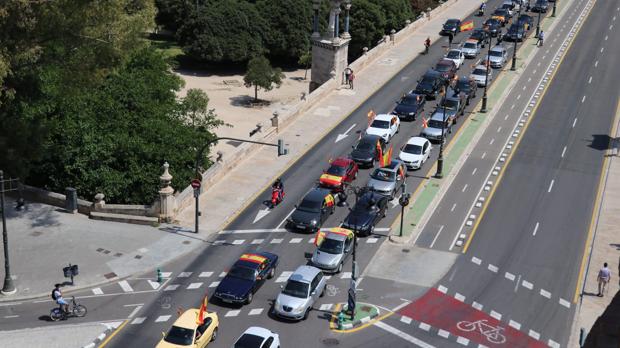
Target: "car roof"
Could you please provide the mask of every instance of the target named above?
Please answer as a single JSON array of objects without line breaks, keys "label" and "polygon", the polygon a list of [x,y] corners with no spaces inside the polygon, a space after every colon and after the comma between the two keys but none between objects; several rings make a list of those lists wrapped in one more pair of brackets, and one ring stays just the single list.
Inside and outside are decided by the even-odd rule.
[{"label": "car roof", "polygon": [[[197,326],[196,322],[198,317],[199,309],[194,308],[190,308],[181,314],[175,321],[173,325],[179,327],[195,330]],[[215,314],[212,312],[205,312],[205,318],[209,315]]]},{"label": "car roof", "polygon": [[437,62],[437,65],[449,65],[451,66],[455,64],[453,60],[443,58]]},{"label": "car roof", "polygon": [[495,46],[489,50],[492,51],[496,51],[497,53],[497,51],[501,52],[506,50],[505,47],[504,47],[500,45],[497,45]]},{"label": "car roof", "polygon": [[261,327],[253,326],[245,330],[243,334],[241,336],[244,334],[248,334],[255,335],[260,337],[267,338],[274,334],[273,332],[267,329]]},{"label": "car roof", "polygon": [[461,49],[459,48],[453,48],[449,50],[448,53],[454,51],[461,52]]},{"label": "car roof", "polygon": [[337,166],[344,167],[350,164],[352,161],[351,159],[342,157],[335,158],[337,159],[332,160],[330,164],[333,166]]},{"label": "car roof", "polygon": [[323,238],[328,239],[330,239],[338,241],[345,241],[347,238],[347,236],[343,234],[337,233],[327,233],[325,237]]},{"label": "car roof", "polygon": [[375,120],[391,121],[395,116],[396,115],[386,114],[378,114],[377,116],[376,114]]},{"label": "car roof", "polygon": [[474,70],[477,69],[482,69],[486,70],[488,68],[484,65],[480,65],[482,64],[476,66],[475,65]]},{"label": "car roof", "polygon": [[319,272],[321,272],[318,268],[311,266],[305,265],[301,265],[296,269],[290,277],[289,280],[299,281],[303,282],[310,283]]},{"label": "car roof", "polygon": [[411,137],[407,142],[407,144],[423,146],[422,145],[428,141],[426,138],[422,137]]},{"label": "car roof", "polygon": [[[430,119],[433,120],[442,122],[444,118],[443,111],[438,109],[438,110],[434,112]],[[447,117],[446,120],[447,122]]]},{"label": "car roof", "polygon": [[467,43],[477,44],[480,41],[473,39],[468,39],[464,42]]},{"label": "car roof", "polygon": [[332,192],[328,189],[318,187],[311,190],[304,196],[303,200],[308,200],[316,202],[322,202],[325,197],[326,196]]},{"label": "car roof", "polygon": [[363,135],[359,142],[375,142],[381,139],[383,139],[377,135],[370,134],[366,134],[364,135]]},{"label": "car roof", "polygon": [[433,69],[430,69],[425,72],[424,76],[435,77],[441,76],[441,73]]}]

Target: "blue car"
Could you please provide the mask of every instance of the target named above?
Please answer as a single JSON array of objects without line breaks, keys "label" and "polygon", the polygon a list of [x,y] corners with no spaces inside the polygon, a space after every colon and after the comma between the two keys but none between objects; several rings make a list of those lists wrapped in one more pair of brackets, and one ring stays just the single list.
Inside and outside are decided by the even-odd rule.
[{"label": "blue car", "polygon": [[254,293],[258,290],[265,280],[272,278],[275,274],[278,261],[278,256],[274,254],[266,252],[253,252],[243,254],[235,263],[217,287],[214,294],[215,298],[227,303],[248,304],[252,302]]},{"label": "blue car", "polygon": [[397,115],[402,120],[408,120],[415,121],[417,116],[423,111],[425,103],[425,96],[413,93],[410,93],[405,95],[398,101],[393,113]]}]

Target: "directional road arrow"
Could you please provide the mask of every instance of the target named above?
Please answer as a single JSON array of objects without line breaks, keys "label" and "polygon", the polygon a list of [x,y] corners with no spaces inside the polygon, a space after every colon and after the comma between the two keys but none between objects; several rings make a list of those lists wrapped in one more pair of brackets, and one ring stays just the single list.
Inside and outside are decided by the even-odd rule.
[{"label": "directional road arrow", "polygon": [[253,222],[253,224],[260,220],[264,217],[270,213],[270,209],[268,208],[264,208],[266,209],[259,210]]},{"label": "directional road arrow", "polygon": [[399,205],[399,201],[401,196],[397,196],[399,197],[394,197],[394,199],[389,203],[393,206],[391,207],[394,208]]},{"label": "directional road arrow", "polygon": [[352,126],[347,129],[344,133],[340,134],[339,133],[335,142],[337,142],[336,143],[342,140],[348,136],[350,134],[348,134],[356,125],[357,124],[353,124]]}]

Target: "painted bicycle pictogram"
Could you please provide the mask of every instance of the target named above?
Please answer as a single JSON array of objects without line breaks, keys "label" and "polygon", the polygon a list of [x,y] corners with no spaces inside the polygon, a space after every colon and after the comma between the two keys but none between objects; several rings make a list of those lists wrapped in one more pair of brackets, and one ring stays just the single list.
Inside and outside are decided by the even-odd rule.
[{"label": "painted bicycle pictogram", "polygon": [[487,320],[480,320],[471,322],[467,321],[461,321],[457,323],[457,328],[462,331],[469,332],[477,330],[486,337],[489,342],[496,344],[502,344],[506,342],[506,338],[501,332],[505,329],[500,326],[495,327],[487,323]]}]

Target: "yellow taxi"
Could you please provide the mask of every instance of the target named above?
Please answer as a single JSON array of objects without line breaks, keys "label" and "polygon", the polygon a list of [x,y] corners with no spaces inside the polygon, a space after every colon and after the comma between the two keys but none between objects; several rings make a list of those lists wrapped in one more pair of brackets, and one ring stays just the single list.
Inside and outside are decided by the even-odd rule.
[{"label": "yellow taxi", "polygon": [[182,313],[172,326],[167,333],[162,333],[163,337],[156,347],[157,348],[196,347],[203,348],[207,346],[210,342],[215,340],[217,336],[219,320],[216,312],[203,312],[203,320],[202,325],[198,317],[201,310],[195,308],[191,308]]}]

